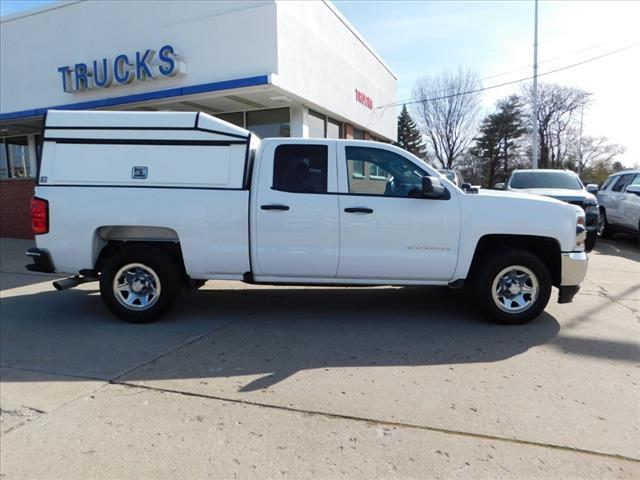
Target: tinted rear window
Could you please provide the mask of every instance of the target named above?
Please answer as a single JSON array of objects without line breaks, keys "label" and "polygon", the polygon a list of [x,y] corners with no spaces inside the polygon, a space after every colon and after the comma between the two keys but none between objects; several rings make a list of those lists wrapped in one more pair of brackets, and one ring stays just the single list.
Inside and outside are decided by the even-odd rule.
[{"label": "tinted rear window", "polygon": [[273,188],[277,190],[299,193],[327,193],[328,155],[328,147],[324,145],[285,145],[277,146],[275,152],[274,163]]}]

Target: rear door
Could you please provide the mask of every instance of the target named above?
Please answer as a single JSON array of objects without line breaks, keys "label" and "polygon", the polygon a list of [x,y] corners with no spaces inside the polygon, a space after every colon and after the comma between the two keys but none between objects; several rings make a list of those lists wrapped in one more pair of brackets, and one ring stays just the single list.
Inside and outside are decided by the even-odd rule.
[{"label": "rear door", "polygon": [[427,174],[424,168],[403,155],[380,147],[340,143],[338,147],[338,163],[340,178],[340,263],[337,277],[348,279],[360,279],[364,278],[386,280],[446,281],[451,278],[456,266],[460,231],[460,215],[457,192],[451,191],[444,199],[428,199],[421,196],[421,178]]},{"label": "rear door", "polygon": [[265,142],[256,183],[254,181],[256,197],[252,200],[252,229],[254,233],[252,249],[252,267],[257,277],[333,278],[337,274],[339,254],[339,223],[335,141],[315,140],[311,142]]}]

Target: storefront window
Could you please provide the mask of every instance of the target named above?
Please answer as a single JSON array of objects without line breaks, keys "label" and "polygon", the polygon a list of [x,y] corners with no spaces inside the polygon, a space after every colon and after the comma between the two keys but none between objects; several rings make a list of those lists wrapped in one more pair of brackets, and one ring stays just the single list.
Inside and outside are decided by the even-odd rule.
[{"label": "storefront window", "polygon": [[28,139],[25,135],[20,137],[10,137],[2,140],[2,154],[0,160],[0,178],[30,178],[36,174],[32,170],[29,155]]},{"label": "storefront window", "polygon": [[354,178],[366,178],[365,175],[365,170],[364,161],[354,161],[349,163],[350,168],[352,175],[350,175]]},{"label": "storefront window", "polygon": [[322,115],[311,110],[310,109],[308,114],[308,118],[309,138],[325,138],[325,116]]},{"label": "storefront window", "polygon": [[289,108],[280,108],[278,109],[262,110],[246,112],[246,128],[254,132],[259,138],[278,137],[290,137],[290,112]]},{"label": "storefront window", "polygon": [[354,128],[353,131],[353,139],[363,140],[364,138],[364,131],[356,128]]},{"label": "storefront window", "polygon": [[326,138],[335,138],[337,139],[342,138],[342,127],[341,123],[334,119],[328,118],[326,128]]},{"label": "storefront window", "polygon": [[9,177],[8,161],[7,156],[6,148],[3,140],[0,146],[0,179],[5,179]]},{"label": "storefront window", "polygon": [[245,127],[244,122],[244,112],[235,112],[233,113],[226,113],[215,115],[218,118],[222,120],[243,128]]}]

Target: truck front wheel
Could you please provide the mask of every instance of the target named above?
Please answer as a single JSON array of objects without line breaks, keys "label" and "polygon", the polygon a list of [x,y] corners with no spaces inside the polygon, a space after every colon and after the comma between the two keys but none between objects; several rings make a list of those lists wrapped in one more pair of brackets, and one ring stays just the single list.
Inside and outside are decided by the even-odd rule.
[{"label": "truck front wheel", "polygon": [[479,304],[489,319],[502,324],[522,324],[530,321],[537,317],[544,309],[549,301],[551,290],[551,277],[548,269],[539,257],[522,250],[511,250],[504,252],[497,252],[487,258],[477,266],[475,277],[473,284],[473,290]]},{"label": "truck front wheel", "polygon": [[607,220],[606,211],[602,207],[600,214],[600,223],[598,227],[598,237],[605,239],[611,238],[614,233],[610,225]]},{"label": "truck front wheel", "polygon": [[145,323],[153,321],[165,314],[172,306],[180,290],[180,276],[176,263],[167,253],[158,248],[137,246],[122,249],[107,261],[100,276],[100,288],[102,299],[111,312],[126,321],[132,323]]}]

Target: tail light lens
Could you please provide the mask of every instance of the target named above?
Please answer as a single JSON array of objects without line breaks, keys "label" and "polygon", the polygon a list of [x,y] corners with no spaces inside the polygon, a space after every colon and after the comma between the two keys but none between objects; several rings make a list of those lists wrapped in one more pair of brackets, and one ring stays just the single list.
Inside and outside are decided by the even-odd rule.
[{"label": "tail light lens", "polygon": [[49,233],[49,214],[48,201],[37,197],[34,197],[31,202],[31,220],[33,233],[37,235]]}]

